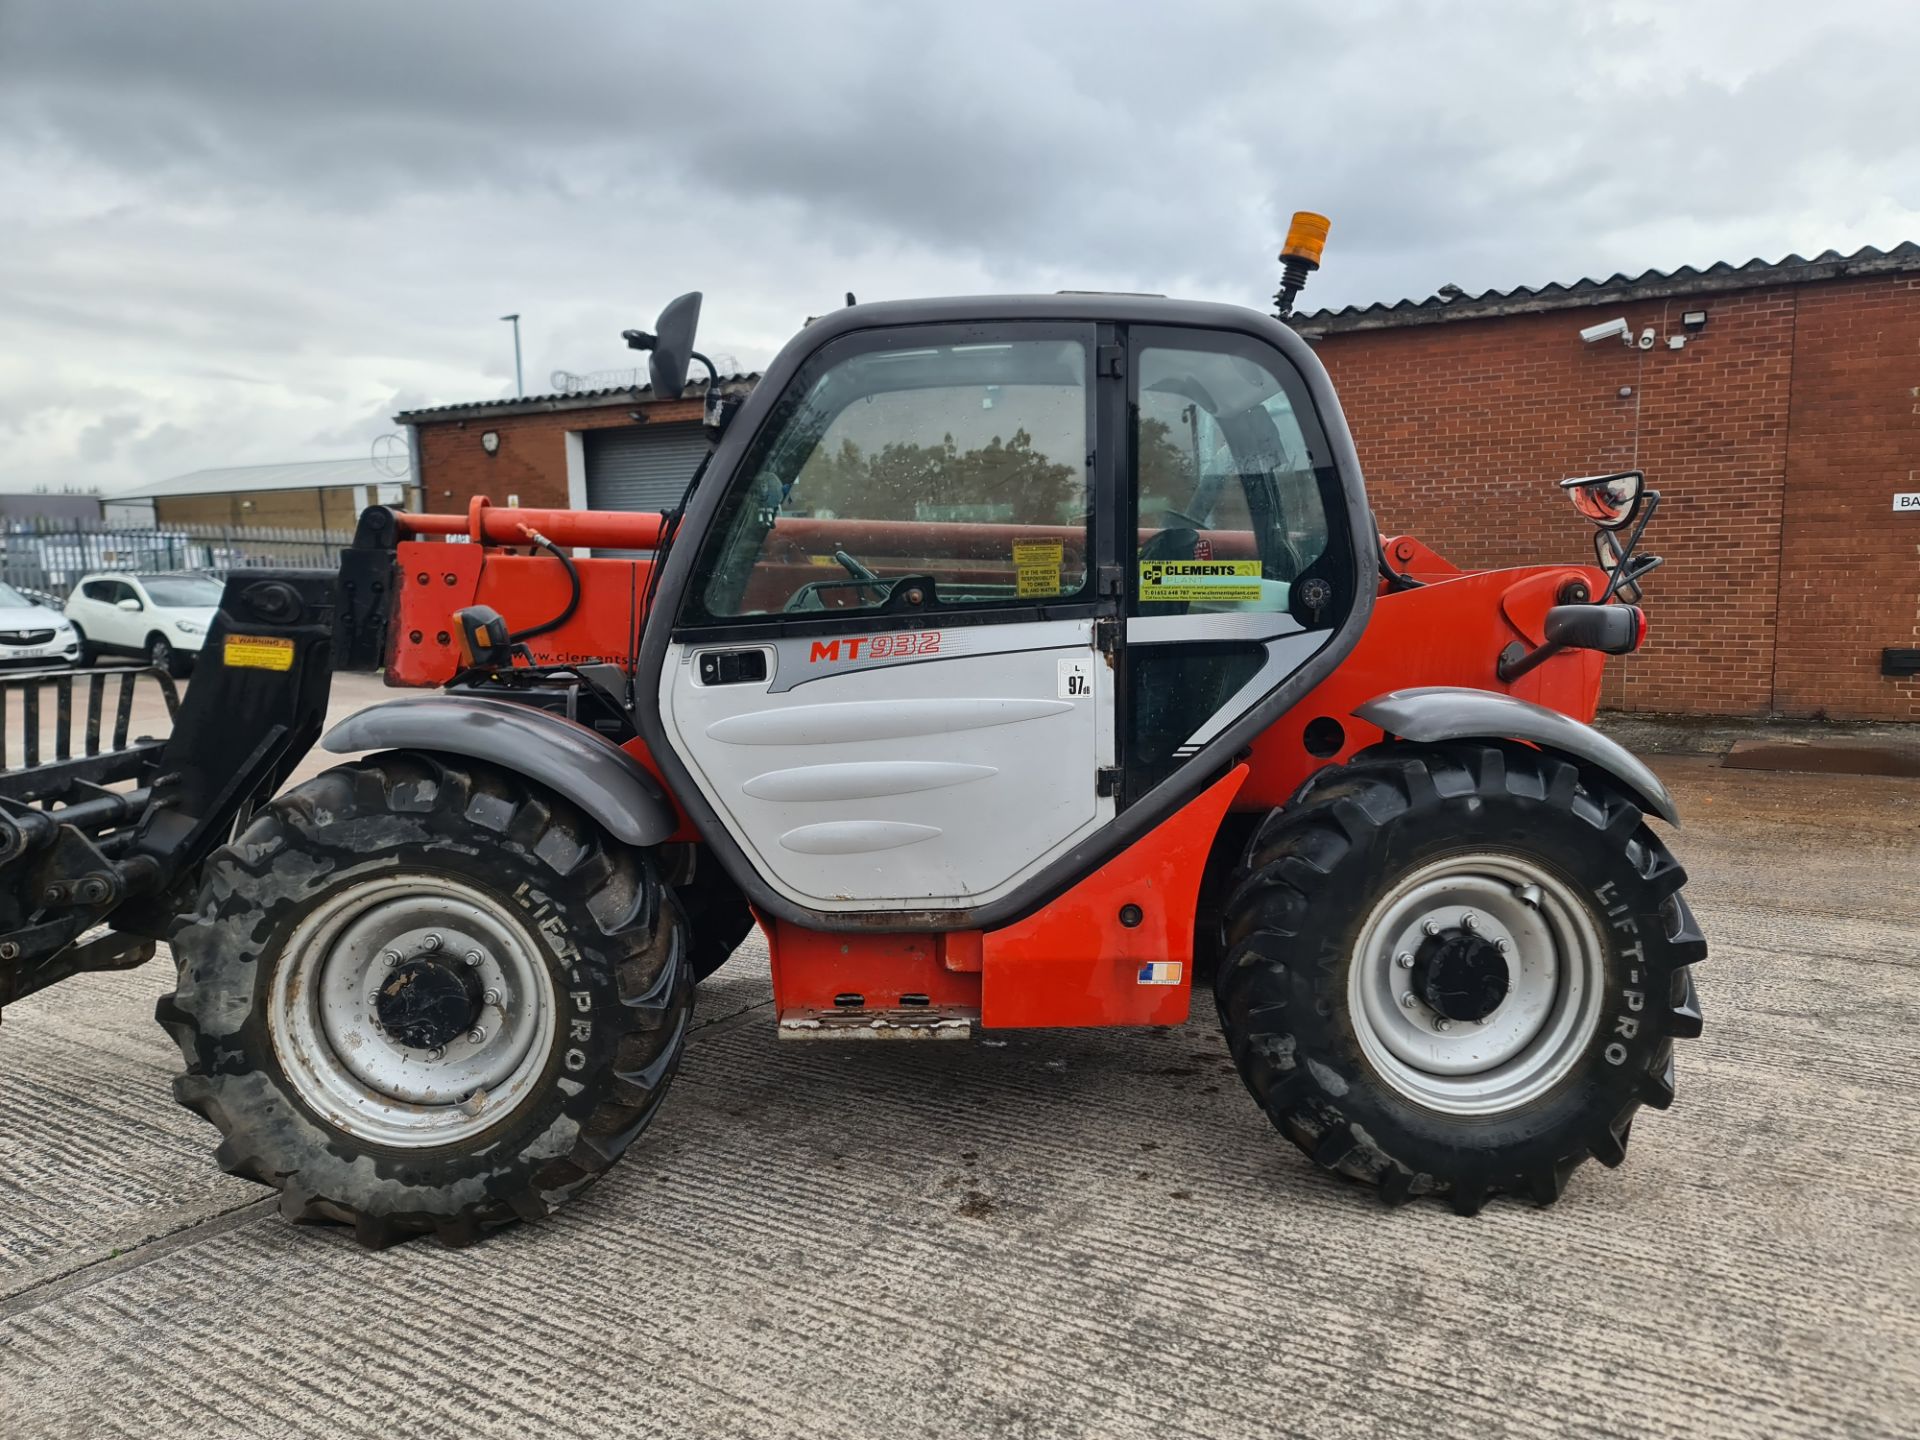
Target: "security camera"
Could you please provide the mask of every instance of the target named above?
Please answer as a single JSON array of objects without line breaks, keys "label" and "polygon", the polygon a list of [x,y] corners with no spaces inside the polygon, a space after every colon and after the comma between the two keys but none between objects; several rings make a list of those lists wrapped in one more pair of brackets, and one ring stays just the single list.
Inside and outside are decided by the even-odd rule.
[{"label": "security camera", "polygon": [[1638,347],[1643,351],[1652,349],[1656,342],[1655,330],[1651,327],[1647,327],[1641,332],[1638,342]]},{"label": "security camera", "polygon": [[1626,346],[1631,346],[1633,342],[1630,326],[1624,318],[1617,318],[1606,322],[1585,328],[1580,331],[1580,337],[1584,343],[1591,344],[1618,337]]}]

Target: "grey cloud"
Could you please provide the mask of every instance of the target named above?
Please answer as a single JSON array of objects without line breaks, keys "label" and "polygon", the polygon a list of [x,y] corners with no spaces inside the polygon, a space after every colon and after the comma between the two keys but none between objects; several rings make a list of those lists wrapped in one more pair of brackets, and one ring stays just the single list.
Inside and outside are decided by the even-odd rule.
[{"label": "grey cloud", "polygon": [[[150,480],[136,465],[235,463],[352,448],[401,393],[436,403],[509,391],[512,350],[494,314],[525,313],[528,380],[631,363],[615,337],[681,288],[708,290],[708,345],[760,363],[799,321],[851,288],[868,298],[943,290],[1092,286],[1180,291],[1264,306],[1277,278],[1273,251],[1294,207],[1331,213],[1334,241],[1307,304],[1393,299],[1455,281],[1473,289],[1912,236],[1860,231],[1880,222],[1920,229],[1920,139],[1892,124],[1920,56],[1920,17],[1895,0],[1816,12],[1788,2],[1439,5],[1383,0],[1279,8],[1266,0],[946,5],[817,0],[804,6],[369,2],[263,8],[198,0],[100,9],[52,0],[0,0],[0,182],[25,200],[0,251],[0,420],[31,436],[13,464],[42,479]],[[26,428],[19,394],[54,379],[77,395],[116,385],[137,399],[37,406]],[[144,415],[166,446],[90,440],[109,412]]]},{"label": "grey cloud", "polygon": [[135,413],[118,413],[105,416],[87,427],[81,432],[77,447],[77,456],[85,463],[99,463],[112,460],[116,455],[122,443],[139,432],[142,419]]}]

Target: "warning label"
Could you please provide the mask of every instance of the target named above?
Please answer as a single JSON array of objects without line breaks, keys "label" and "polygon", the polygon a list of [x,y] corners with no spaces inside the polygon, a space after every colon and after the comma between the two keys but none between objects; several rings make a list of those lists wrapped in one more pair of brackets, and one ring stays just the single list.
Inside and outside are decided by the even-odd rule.
[{"label": "warning label", "polygon": [[244,636],[231,636],[226,638],[223,653],[223,664],[229,668],[256,668],[274,671],[286,671],[290,669],[294,655],[294,642],[288,638]]},{"label": "warning label", "polygon": [[1055,596],[1061,594],[1061,574],[1064,551],[1063,543],[1057,542],[1020,542],[1013,545],[1012,550],[1018,599]]},{"label": "warning label", "polygon": [[1139,589],[1141,601],[1147,603],[1258,601],[1261,597],[1261,561],[1253,559],[1226,561],[1140,561]]}]

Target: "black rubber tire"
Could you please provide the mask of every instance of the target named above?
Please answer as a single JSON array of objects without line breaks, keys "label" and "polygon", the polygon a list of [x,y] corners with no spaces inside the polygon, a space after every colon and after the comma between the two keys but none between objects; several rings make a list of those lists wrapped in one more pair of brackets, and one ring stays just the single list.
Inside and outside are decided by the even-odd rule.
[{"label": "black rubber tire", "polygon": [[146,657],[149,665],[163,670],[173,678],[185,678],[189,672],[190,662],[163,636],[156,633],[148,637],[146,645]]},{"label": "black rubber tire", "polygon": [[673,888],[687,917],[689,931],[688,958],[696,982],[703,981],[725,964],[756,924],[744,894],[710,854],[703,853],[703,848],[689,847],[690,874],[673,882]]},{"label": "black rubber tire", "polygon": [[[398,751],[332,770],[277,798],[208,863],[196,906],[178,922],[172,941],[180,983],[155,1011],[187,1062],[174,1096],[223,1132],[216,1157],[224,1170],[279,1189],[284,1217],[351,1224],[360,1242],[377,1247],[421,1233],[460,1246],[511,1220],[542,1218],[606,1172],[650,1121],[679,1063],[693,997],[684,918],[647,854],[611,843],[574,807],[506,771]],[[377,1145],[328,1123],[300,1099],[277,1061],[267,1019],[279,944],[316,904],[350,884],[402,867],[447,875],[521,911],[569,1011],[532,1092],[495,1126],[461,1143],[414,1149]]]},{"label": "black rubber tire", "polygon": [[[1686,876],[1631,803],[1609,780],[1555,754],[1503,742],[1428,748],[1390,742],[1316,776],[1290,806],[1269,816],[1251,840],[1226,915],[1227,954],[1214,984],[1229,1047],[1246,1085],[1276,1127],[1324,1169],[1374,1185],[1390,1204],[1434,1194],[1472,1215],[1494,1194],[1519,1194],[1544,1205],[1559,1197],[1571,1172],[1590,1156],[1612,1166],[1622,1162],[1631,1121],[1642,1103],[1666,1109],[1674,1094],[1673,1041],[1700,1034],[1701,1017],[1689,969],[1707,950],[1680,891]],[[1420,1105],[1387,1083],[1364,1056],[1348,1014],[1350,958],[1372,908],[1402,874],[1439,856],[1473,850],[1502,850],[1551,867],[1588,905],[1606,938],[1607,1003],[1571,1073],[1548,1093],[1495,1115],[1463,1117]]]}]

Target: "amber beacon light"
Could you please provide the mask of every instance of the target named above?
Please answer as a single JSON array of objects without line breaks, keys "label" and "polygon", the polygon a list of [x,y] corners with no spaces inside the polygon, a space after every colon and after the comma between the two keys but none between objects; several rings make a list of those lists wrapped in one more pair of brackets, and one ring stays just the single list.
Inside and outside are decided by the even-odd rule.
[{"label": "amber beacon light", "polygon": [[1279,258],[1284,265],[1281,286],[1276,295],[1277,314],[1282,317],[1291,313],[1294,299],[1307,280],[1308,273],[1318,269],[1330,226],[1329,218],[1318,213],[1302,211],[1294,214]]}]

